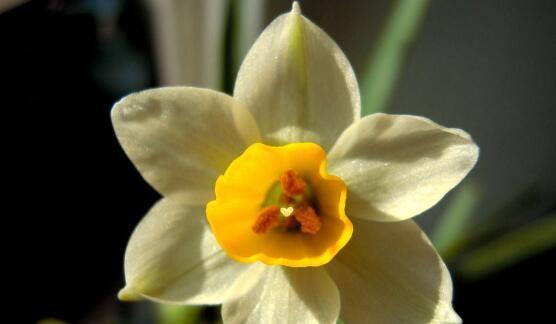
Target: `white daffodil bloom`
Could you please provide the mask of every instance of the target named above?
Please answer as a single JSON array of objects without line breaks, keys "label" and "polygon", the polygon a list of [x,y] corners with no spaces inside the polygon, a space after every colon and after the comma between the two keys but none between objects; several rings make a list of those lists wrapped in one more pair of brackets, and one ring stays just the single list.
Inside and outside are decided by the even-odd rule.
[{"label": "white daffodil bloom", "polygon": [[350,64],[338,46],[318,27],[301,15],[298,4],[294,3],[292,11],[279,17],[268,26],[250,50],[238,74],[233,97],[210,90],[187,87],[160,88],[132,94],[119,101],[112,110],[113,125],[120,143],[145,180],[163,196],[139,224],[129,242],[125,257],[126,285],[119,294],[123,301],[144,298],[158,302],[180,304],[222,304],[223,323],[335,323],[340,316],[346,323],[457,323],[462,321],[452,309],[452,284],[449,272],[426,236],[410,218],[430,208],[463,179],[477,161],[479,150],[468,134],[461,130],[444,128],[425,118],[405,115],[375,114],[361,118],[358,85]]}]

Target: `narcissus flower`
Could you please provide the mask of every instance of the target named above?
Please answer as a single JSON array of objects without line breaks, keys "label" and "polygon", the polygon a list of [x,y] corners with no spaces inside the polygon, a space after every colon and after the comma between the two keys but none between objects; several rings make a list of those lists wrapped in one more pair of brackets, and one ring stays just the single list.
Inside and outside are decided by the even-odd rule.
[{"label": "narcissus flower", "polygon": [[425,118],[415,116],[376,114],[361,118],[358,85],[349,63],[337,45],[319,28],[301,15],[299,7],[295,2],[292,11],[275,19],[254,44],[239,71],[233,97],[210,90],[186,87],[159,88],[129,95],[116,104],[112,111],[113,124],[120,143],[141,174],[163,197],[142,220],[131,237],[125,256],[126,285],[118,295],[125,300],[144,298],[158,302],[181,304],[223,304],[222,315],[225,323],[335,323],[339,316],[348,323],[455,323],[461,321],[451,307],[452,285],[448,270],[423,232],[410,218],[430,208],[465,177],[477,160],[478,148],[465,131],[442,127]]}]

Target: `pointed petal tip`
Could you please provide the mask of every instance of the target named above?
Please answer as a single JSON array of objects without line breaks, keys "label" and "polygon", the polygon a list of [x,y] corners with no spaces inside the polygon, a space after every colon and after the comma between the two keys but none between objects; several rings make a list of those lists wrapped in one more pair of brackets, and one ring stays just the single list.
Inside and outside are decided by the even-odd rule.
[{"label": "pointed petal tip", "polygon": [[459,315],[452,309],[448,312],[448,313],[443,323],[448,324],[459,324],[463,323],[463,321]]},{"label": "pointed petal tip", "polygon": [[301,13],[301,8],[298,1],[294,1],[292,4],[292,11],[290,11],[294,14],[296,14],[300,15]]},{"label": "pointed petal tip", "polygon": [[119,291],[117,296],[120,301],[125,301],[129,302],[142,300],[144,298],[139,294],[132,288],[128,286],[126,286]]}]

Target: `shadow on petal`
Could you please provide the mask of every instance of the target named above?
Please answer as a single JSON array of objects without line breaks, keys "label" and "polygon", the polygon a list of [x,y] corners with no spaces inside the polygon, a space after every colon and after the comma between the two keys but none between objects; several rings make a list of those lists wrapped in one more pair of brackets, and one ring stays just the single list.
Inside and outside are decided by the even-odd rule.
[{"label": "shadow on petal", "polygon": [[176,204],[167,199],[162,199],[149,212],[137,227],[128,245],[125,260],[125,270],[127,285],[136,292],[147,298],[155,301],[178,304],[216,304],[221,303],[233,292],[231,288],[236,279],[240,278],[248,271],[250,266],[233,261],[223,252],[206,224],[203,207],[189,207]]}]

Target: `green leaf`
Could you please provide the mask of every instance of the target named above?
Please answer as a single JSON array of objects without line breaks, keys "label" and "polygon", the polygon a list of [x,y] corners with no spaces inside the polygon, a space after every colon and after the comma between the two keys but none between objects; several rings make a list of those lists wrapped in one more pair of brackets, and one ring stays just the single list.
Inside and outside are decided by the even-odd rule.
[{"label": "green leaf", "polygon": [[156,304],[156,324],[193,324],[198,323],[201,312],[203,308],[199,306],[184,306],[161,304]]},{"label": "green leaf", "polygon": [[267,0],[235,0],[232,2],[233,18],[232,53],[233,57],[232,62],[233,65],[232,70],[234,80],[240,66],[248,51],[264,28],[264,14],[267,4]]},{"label": "green leaf", "polygon": [[431,237],[432,242],[445,260],[456,254],[459,244],[469,228],[469,224],[478,204],[480,196],[478,184],[475,181],[471,180],[464,183],[455,194],[449,203],[445,211],[441,216],[438,223],[435,227]]},{"label": "green leaf", "polygon": [[399,0],[394,6],[390,16],[386,23],[374,51],[370,57],[363,77],[362,88],[362,95],[363,115],[384,111],[390,97],[403,64],[410,45],[416,36],[420,23],[424,17],[427,8],[430,2],[429,0]]},{"label": "green leaf", "polygon": [[471,280],[476,280],[501,269],[507,267],[534,255],[546,250],[556,244],[556,212],[535,222],[500,237],[463,256],[458,269],[464,278]]}]

